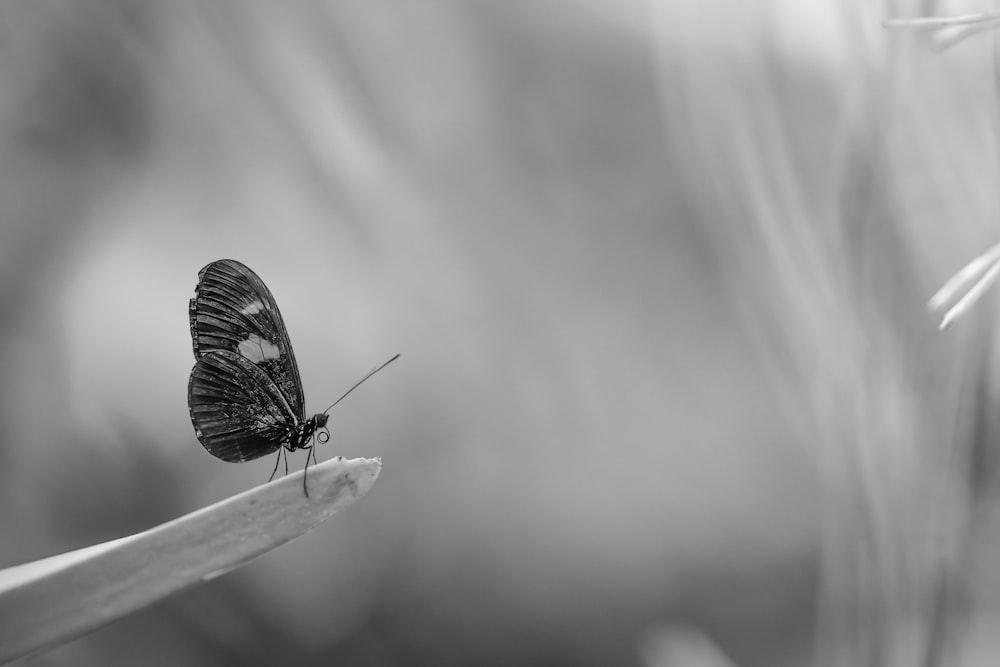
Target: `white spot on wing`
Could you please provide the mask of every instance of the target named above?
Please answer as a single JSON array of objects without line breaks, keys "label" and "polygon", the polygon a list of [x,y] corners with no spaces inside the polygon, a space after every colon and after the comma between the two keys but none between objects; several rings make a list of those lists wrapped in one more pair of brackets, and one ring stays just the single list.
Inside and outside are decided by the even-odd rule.
[{"label": "white spot on wing", "polygon": [[243,308],[240,312],[244,315],[254,315],[259,313],[264,310],[264,306],[262,302],[257,300],[250,303]]},{"label": "white spot on wing", "polygon": [[238,352],[245,358],[254,363],[259,363],[266,360],[273,359],[278,359],[280,356],[280,351],[277,345],[260,337],[255,334],[251,334],[248,339],[241,342],[238,347]]}]

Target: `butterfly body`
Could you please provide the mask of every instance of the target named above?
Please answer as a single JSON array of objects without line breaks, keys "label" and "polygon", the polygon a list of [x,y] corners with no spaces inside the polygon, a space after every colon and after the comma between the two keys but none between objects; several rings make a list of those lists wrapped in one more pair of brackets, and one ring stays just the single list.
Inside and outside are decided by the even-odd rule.
[{"label": "butterfly body", "polygon": [[289,433],[289,438],[285,445],[289,452],[298,449],[306,449],[310,447],[310,443],[315,435],[319,432],[319,438],[323,440],[323,432],[320,430],[324,428],[330,416],[323,413],[317,413],[301,424]]}]

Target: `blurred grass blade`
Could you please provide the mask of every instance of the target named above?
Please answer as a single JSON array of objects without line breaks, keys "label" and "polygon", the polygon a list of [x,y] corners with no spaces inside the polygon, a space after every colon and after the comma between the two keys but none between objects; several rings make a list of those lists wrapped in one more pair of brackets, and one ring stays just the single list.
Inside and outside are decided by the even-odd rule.
[{"label": "blurred grass blade", "polygon": [[887,19],[883,21],[883,27],[887,29],[904,29],[933,30],[962,25],[969,25],[996,22],[1000,21],[1000,10],[990,10],[981,13],[947,17],[923,17],[907,19]]},{"label": "blurred grass blade", "polygon": [[946,283],[928,302],[928,309],[932,312],[939,311],[957,299],[956,303],[945,313],[939,326],[941,330],[948,328],[956,319],[970,310],[997,278],[1000,273],[1000,244],[997,244],[965,266]]},{"label": "blurred grass blade", "polygon": [[991,30],[996,30],[1000,21],[979,24],[958,26],[948,28],[937,31],[931,39],[931,46],[934,51],[938,52],[942,52],[979,33]]},{"label": "blurred grass blade", "polygon": [[923,17],[908,19],[887,19],[882,22],[885,29],[936,31],[931,40],[933,50],[940,52],[945,50],[978,33],[989,30],[995,30],[1000,24],[1000,11],[992,10],[977,14],[947,17]]},{"label": "blurred grass blade", "polygon": [[380,459],[343,459],[339,457],[308,468],[309,498],[304,496],[300,471],[138,534],[0,571],[0,663],[72,640],[176,592],[225,573],[305,533],[364,495],[372,486],[381,469]]}]

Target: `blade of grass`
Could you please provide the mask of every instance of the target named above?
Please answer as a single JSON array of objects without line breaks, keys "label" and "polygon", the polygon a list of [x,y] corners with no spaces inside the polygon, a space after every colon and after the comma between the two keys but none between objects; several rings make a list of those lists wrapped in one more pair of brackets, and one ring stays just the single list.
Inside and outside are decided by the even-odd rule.
[{"label": "blade of grass", "polygon": [[991,10],[976,14],[946,17],[923,17],[908,19],[887,19],[883,21],[883,27],[890,29],[908,29],[929,30],[945,28],[960,25],[966,25],[1000,21],[1000,10]]},{"label": "blade of grass", "polygon": [[300,471],[141,533],[0,571],[0,663],[72,640],[179,591],[232,570],[277,547],[304,534],[366,494],[382,469],[380,459],[343,459],[339,457],[310,467],[308,477],[310,497],[304,497]]},{"label": "blade of grass", "polygon": [[939,326],[941,330],[948,328],[955,320],[970,310],[1000,275],[1000,244],[998,244],[970,262],[951,278],[947,282],[928,302],[928,309],[933,312],[942,310],[950,303],[957,301],[945,314]]},{"label": "blade of grass", "polygon": [[997,279],[1000,274],[1000,263],[996,263],[985,273],[981,279],[972,286],[969,290],[945,315],[939,325],[939,330],[944,330],[951,326],[952,323],[971,309],[986,291]]},{"label": "blade of grass", "polygon": [[977,24],[957,26],[943,29],[935,33],[931,40],[931,47],[936,52],[942,52],[979,33],[996,29],[999,21]]}]

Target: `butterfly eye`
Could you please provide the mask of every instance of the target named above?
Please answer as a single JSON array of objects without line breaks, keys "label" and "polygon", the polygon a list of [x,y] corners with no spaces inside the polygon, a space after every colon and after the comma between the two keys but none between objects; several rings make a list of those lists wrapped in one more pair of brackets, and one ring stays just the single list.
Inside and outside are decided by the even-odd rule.
[{"label": "butterfly eye", "polygon": [[316,438],[322,445],[328,442],[330,438],[330,432],[325,426],[317,430]]}]

